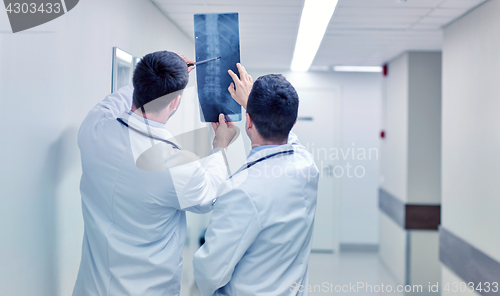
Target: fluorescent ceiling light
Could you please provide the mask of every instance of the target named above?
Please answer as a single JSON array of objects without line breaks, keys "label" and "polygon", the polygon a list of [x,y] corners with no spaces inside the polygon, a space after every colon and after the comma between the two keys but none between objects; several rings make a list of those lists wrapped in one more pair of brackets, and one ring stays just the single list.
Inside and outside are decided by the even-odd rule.
[{"label": "fluorescent ceiling light", "polygon": [[333,69],[334,71],[341,72],[382,72],[383,68],[379,66],[334,66]]},{"label": "fluorescent ceiling light", "polygon": [[118,48],[116,48],[116,56],[120,59],[128,63],[132,63],[133,57],[133,56],[122,50]]},{"label": "fluorescent ceiling light", "polygon": [[307,71],[310,67],[315,57],[327,28],[339,0],[305,0],[303,9],[296,43],[291,68],[292,71]]}]

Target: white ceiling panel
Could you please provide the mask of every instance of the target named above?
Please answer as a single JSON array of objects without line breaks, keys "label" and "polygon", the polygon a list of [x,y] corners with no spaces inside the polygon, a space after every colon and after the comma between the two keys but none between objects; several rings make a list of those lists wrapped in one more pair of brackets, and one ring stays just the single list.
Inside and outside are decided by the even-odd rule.
[{"label": "white ceiling panel", "polygon": [[[486,0],[406,0],[406,2],[391,0],[340,0],[311,68],[322,69],[336,65],[381,65],[405,51],[414,50],[440,50],[442,45],[442,27],[479,5]],[[241,60],[248,68],[289,69],[292,59],[304,0],[151,0],[175,23],[192,39],[194,33],[193,14],[198,13],[239,12],[240,24]]]},{"label": "white ceiling panel", "polygon": [[447,16],[456,17],[463,14],[468,11],[468,9],[460,8],[437,8],[428,14],[428,16],[434,17],[438,17]]},{"label": "white ceiling panel", "polygon": [[152,2],[154,2],[159,5],[160,4],[166,3],[169,4],[177,4],[181,5],[192,4],[204,4],[204,0],[155,0]]},{"label": "white ceiling panel", "polygon": [[207,9],[205,5],[201,4],[195,4],[181,5],[175,4],[177,5],[171,4],[159,4],[158,6],[164,11],[169,13],[170,16],[173,17],[180,13],[181,14],[187,14],[192,16],[193,14],[200,13],[206,13]]},{"label": "white ceiling panel", "polygon": [[303,0],[252,0],[248,1],[228,0],[205,0],[206,3],[209,4],[232,5],[230,6],[247,6],[251,5],[256,6],[300,6],[302,7],[303,3]]},{"label": "white ceiling panel", "polygon": [[420,24],[427,23],[434,23],[444,25],[452,21],[455,17],[449,16],[447,17],[426,17],[419,21]]},{"label": "white ceiling panel", "polygon": [[369,9],[363,9],[362,7],[341,6],[336,7],[335,16],[347,15],[364,16],[419,16],[425,15],[431,12],[433,8],[415,8],[409,9],[401,6],[397,7],[372,7]]},{"label": "white ceiling panel", "polygon": [[180,5],[178,4],[162,3],[164,4],[159,4],[164,11],[168,11],[170,13],[188,13],[192,14],[197,13],[218,12],[216,13],[225,12],[238,12],[241,14],[277,15],[275,14],[283,15],[292,14],[300,16],[301,11],[294,6],[266,6],[262,7],[256,6],[237,6],[239,7],[225,5],[193,4]]},{"label": "white ceiling panel", "polygon": [[402,7],[406,8],[436,7],[444,1],[442,0],[408,0],[405,2],[400,2],[393,0],[343,0],[338,6],[345,6],[366,8],[381,7],[397,7],[401,8]]},{"label": "white ceiling panel", "polygon": [[338,22],[361,23],[381,23],[379,22],[388,23],[413,23],[418,21],[423,16],[404,16],[393,14],[395,15],[368,15],[370,16],[362,15],[333,15],[331,22],[334,23]]},{"label": "white ceiling panel", "polygon": [[421,30],[440,30],[442,27],[442,25],[438,23],[418,23],[413,26],[412,29]]},{"label": "white ceiling panel", "polygon": [[368,28],[372,30],[385,29],[402,29],[400,30],[408,29],[411,25],[411,23],[404,23],[384,22],[331,22],[330,24],[331,26],[335,26],[336,28],[349,29],[364,29]]},{"label": "white ceiling panel", "polygon": [[445,0],[440,6],[440,7],[445,8],[461,8],[470,9],[484,2],[483,0]]}]

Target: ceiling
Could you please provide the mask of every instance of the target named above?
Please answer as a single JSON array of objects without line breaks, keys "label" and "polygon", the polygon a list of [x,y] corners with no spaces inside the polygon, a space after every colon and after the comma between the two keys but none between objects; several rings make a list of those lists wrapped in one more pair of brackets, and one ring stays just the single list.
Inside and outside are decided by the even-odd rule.
[{"label": "ceiling", "polygon": [[[442,27],[445,26],[487,0],[340,0],[337,8],[331,20],[312,66],[310,70],[326,70],[333,65],[358,65],[362,66],[381,65],[403,52],[410,50],[440,50],[442,45]],[[242,63],[249,68],[278,69],[288,69],[291,63],[304,0],[151,0],[180,28],[191,38],[194,38],[193,14],[198,13],[229,12],[238,12],[240,24],[241,59]]]}]

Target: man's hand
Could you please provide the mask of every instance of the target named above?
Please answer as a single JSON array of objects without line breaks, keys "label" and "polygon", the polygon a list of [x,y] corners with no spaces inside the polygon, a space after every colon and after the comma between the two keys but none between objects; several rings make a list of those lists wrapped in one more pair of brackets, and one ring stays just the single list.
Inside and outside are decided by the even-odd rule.
[{"label": "man's hand", "polygon": [[215,136],[213,142],[213,148],[227,148],[230,143],[237,133],[238,129],[232,122],[226,122],[224,114],[219,114],[219,121],[211,124],[215,132]]},{"label": "man's hand", "polygon": [[[187,63],[185,64],[193,64],[196,62],[192,60],[179,53],[175,53],[178,55]],[[192,71],[195,67],[196,66],[192,66],[188,67],[188,73]]]},{"label": "man's hand", "polygon": [[247,105],[248,98],[251,91],[253,85],[253,81],[252,77],[248,74],[243,66],[238,62],[237,67],[240,75],[240,79],[232,70],[227,71],[233,80],[228,89],[233,99],[237,102],[244,108],[246,109]]}]

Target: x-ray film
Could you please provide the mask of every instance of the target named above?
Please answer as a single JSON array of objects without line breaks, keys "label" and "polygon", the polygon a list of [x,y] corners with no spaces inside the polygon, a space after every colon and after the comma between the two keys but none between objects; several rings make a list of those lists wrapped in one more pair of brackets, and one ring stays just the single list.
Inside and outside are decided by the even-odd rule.
[{"label": "x-ray film", "polygon": [[210,14],[194,14],[195,39],[196,61],[198,62],[219,57],[221,58],[209,61],[196,66],[199,103],[201,107],[201,121],[206,122],[218,122],[218,114],[222,113],[226,115],[226,120],[235,121],[240,121],[242,118],[240,105],[232,99],[228,91],[232,79],[228,73],[229,68],[239,76],[236,65],[240,60],[239,30],[238,13],[214,13]]}]

